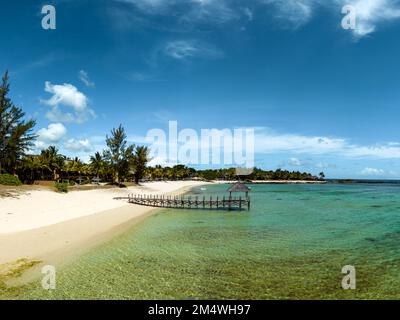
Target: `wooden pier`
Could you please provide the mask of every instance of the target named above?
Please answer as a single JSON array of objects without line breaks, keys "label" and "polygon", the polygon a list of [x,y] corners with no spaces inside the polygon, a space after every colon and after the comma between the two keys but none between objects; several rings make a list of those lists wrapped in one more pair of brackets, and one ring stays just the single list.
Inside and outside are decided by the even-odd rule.
[{"label": "wooden pier", "polygon": [[196,196],[176,196],[154,195],[145,195],[129,194],[128,197],[120,197],[114,199],[126,199],[130,203],[139,205],[163,208],[188,209],[219,210],[243,210],[245,209],[250,210],[250,197],[231,197],[233,196],[225,197],[208,197],[204,196],[200,197]]},{"label": "wooden pier", "polygon": [[[114,199],[120,200],[125,199],[130,203],[139,205],[163,208],[188,209],[219,210],[250,210],[250,198],[249,193],[251,189],[242,183],[238,182],[230,187],[226,192],[229,192],[229,196],[218,197],[206,196],[177,196],[155,195],[145,195],[129,194],[128,197],[119,197]],[[244,193],[246,196],[233,197],[231,193],[237,193],[239,192]]]}]

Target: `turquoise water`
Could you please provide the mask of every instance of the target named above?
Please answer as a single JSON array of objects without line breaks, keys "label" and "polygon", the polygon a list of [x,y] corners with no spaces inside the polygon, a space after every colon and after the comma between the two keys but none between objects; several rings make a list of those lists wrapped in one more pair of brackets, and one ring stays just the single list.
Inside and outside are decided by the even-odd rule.
[{"label": "turquoise water", "polygon": [[[38,283],[33,283],[14,293],[13,298],[61,299],[274,299],[310,299],[397,298],[400,285],[400,187],[387,185],[354,185],[329,184],[325,185],[252,185],[252,211],[235,212],[190,210],[161,210],[124,234],[80,257],[58,271],[57,290],[49,292],[42,290]],[[357,271],[357,290],[345,291],[341,288],[341,268],[346,265],[354,265]],[[199,195],[224,195],[227,185],[208,186],[206,190],[196,189],[191,193]]]}]

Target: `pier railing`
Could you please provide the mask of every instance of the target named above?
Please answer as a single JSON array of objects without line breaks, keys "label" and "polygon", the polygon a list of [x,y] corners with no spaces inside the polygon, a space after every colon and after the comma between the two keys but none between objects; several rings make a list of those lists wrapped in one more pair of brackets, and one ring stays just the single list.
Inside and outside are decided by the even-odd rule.
[{"label": "pier railing", "polygon": [[199,209],[230,210],[241,210],[245,209],[250,210],[250,197],[220,197],[218,196],[213,198],[212,196],[208,197],[204,196],[201,197],[197,196],[176,196],[154,195],[145,195],[129,194],[128,197],[121,197],[115,199],[127,199],[129,203],[146,206],[165,208],[188,209]]}]

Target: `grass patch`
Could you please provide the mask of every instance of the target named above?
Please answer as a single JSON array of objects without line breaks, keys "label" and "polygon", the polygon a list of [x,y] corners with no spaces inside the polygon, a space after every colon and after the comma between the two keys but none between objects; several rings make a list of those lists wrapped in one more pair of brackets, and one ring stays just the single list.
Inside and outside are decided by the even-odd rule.
[{"label": "grass patch", "polygon": [[18,186],[22,185],[22,184],[18,177],[8,174],[1,174],[0,177],[0,185],[13,186]]},{"label": "grass patch", "polygon": [[68,193],[68,189],[69,185],[68,183],[64,183],[63,181],[63,183],[55,182],[55,188],[56,188],[58,192],[64,193]]}]

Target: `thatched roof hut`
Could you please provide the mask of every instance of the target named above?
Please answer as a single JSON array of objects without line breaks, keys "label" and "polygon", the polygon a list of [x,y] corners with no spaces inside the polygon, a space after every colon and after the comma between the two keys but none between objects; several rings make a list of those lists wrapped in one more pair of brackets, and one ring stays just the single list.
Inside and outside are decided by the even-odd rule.
[{"label": "thatched roof hut", "polygon": [[246,194],[246,197],[248,197],[248,193],[252,190],[250,188],[243,183],[239,182],[234,184],[227,190],[230,194],[231,197],[232,192],[242,192]]}]

